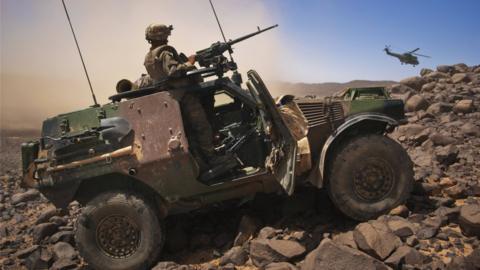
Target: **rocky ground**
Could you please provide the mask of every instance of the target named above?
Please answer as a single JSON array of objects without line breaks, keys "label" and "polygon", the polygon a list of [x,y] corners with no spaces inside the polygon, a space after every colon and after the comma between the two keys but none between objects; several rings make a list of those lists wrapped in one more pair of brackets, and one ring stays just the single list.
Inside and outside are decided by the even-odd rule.
[{"label": "rocky ground", "polygon": [[[390,87],[391,94],[406,101],[409,123],[399,128],[391,136],[401,142],[408,151],[415,165],[415,186],[412,196],[407,203],[376,219],[361,223],[349,220],[336,211],[326,195],[305,187],[290,198],[272,195],[262,195],[243,205],[216,207],[197,213],[172,217],[167,220],[167,241],[160,262],[152,269],[267,269],[271,270],[308,269],[480,269],[480,120],[480,68],[459,64],[451,66],[439,66],[435,71],[426,69],[421,71],[421,76],[408,78]],[[0,213],[0,269],[89,269],[77,253],[73,239],[74,220],[80,209],[78,204],[71,204],[69,210],[63,212],[56,209],[36,191],[19,187],[19,143],[24,139],[3,136],[1,144]]]}]

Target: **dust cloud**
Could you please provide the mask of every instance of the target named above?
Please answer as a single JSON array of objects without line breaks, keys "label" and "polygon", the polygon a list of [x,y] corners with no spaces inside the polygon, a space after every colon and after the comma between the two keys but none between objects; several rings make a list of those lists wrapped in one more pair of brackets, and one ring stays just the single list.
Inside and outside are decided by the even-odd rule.
[{"label": "dust cloud", "polygon": [[[42,120],[60,113],[77,110],[93,104],[88,86],[60,0],[33,1],[1,0],[1,93],[0,128],[7,129],[39,128]],[[169,43],[188,55],[200,50],[221,39],[220,33],[207,0],[197,1],[178,0],[158,1],[149,0],[139,1],[118,0],[98,1],[67,1],[67,5],[99,103],[108,103],[108,97],[114,93],[116,82],[123,78],[134,80],[144,73],[143,60],[149,46],[144,39],[144,29],[152,22],[170,24],[175,26]],[[281,36],[278,28],[233,46],[235,50],[234,57],[243,72],[251,68],[257,69],[267,81],[280,79],[282,72],[280,67],[282,48]],[[260,1],[246,0],[214,1],[227,38],[234,38],[255,31],[257,26],[264,27],[278,23],[266,5]]]}]

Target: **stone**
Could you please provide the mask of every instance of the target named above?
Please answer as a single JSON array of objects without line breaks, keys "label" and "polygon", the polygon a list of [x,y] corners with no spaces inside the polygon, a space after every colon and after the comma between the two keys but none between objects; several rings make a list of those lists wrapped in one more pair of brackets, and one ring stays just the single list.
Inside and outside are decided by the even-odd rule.
[{"label": "stone", "polygon": [[405,218],[408,217],[409,211],[410,211],[407,206],[403,205],[400,205],[396,207],[389,212],[389,215],[396,216],[400,216]]},{"label": "stone", "polygon": [[459,73],[455,74],[451,77],[452,81],[454,84],[463,83],[467,83],[471,80],[470,79],[467,75],[468,74],[462,73]]},{"label": "stone", "polygon": [[42,211],[37,219],[36,224],[44,223],[49,221],[50,218],[58,214],[59,214],[59,212],[56,207],[52,206],[50,206],[48,207]]},{"label": "stone", "polygon": [[405,105],[405,110],[408,112],[413,112],[427,109],[429,105],[428,103],[423,96],[419,95],[414,95],[408,99]]},{"label": "stone", "polygon": [[456,113],[469,113],[473,111],[474,109],[474,105],[473,100],[465,99],[461,100],[460,100],[454,105],[453,110]]},{"label": "stone", "polygon": [[467,197],[466,188],[467,187],[463,184],[458,183],[458,184],[455,185],[444,189],[444,193],[453,199],[462,199]]},{"label": "stone", "polygon": [[463,205],[460,210],[460,214],[458,219],[459,223],[462,233],[468,236],[473,236],[480,237],[480,205],[476,204]]},{"label": "stone", "polygon": [[54,245],[52,249],[55,260],[64,259],[69,259],[71,260],[77,257],[76,252],[74,248],[69,244],[65,242],[59,242]]},{"label": "stone", "polygon": [[463,134],[469,136],[476,136],[476,137],[480,136],[480,127],[471,123],[464,123],[466,124],[462,125],[460,129]]},{"label": "stone", "polygon": [[248,215],[244,215],[241,219],[238,230],[238,233],[234,241],[234,246],[240,246],[244,244],[247,240],[251,239],[257,230],[259,226],[259,222],[254,218]]},{"label": "stone", "polygon": [[442,113],[449,112],[452,110],[453,106],[453,105],[448,103],[442,102],[432,103],[427,109],[426,112],[431,114],[434,115],[438,115]]},{"label": "stone", "polygon": [[459,151],[457,147],[453,145],[448,145],[441,147],[437,147],[435,151],[435,155],[438,162],[447,166],[452,164],[456,162]]},{"label": "stone", "polygon": [[57,230],[57,225],[53,223],[44,223],[36,225],[33,229],[33,242],[36,243],[41,243],[39,242],[45,238],[45,237],[53,235]]},{"label": "stone", "polygon": [[20,203],[30,201],[35,199],[40,196],[38,195],[40,194],[37,190],[33,189],[30,189],[25,192],[21,193],[17,193],[12,196],[11,199],[11,203],[14,205],[16,205]]},{"label": "stone", "polygon": [[248,260],[248,256],[246,252],[243,247],[238,246],[234,246],[236,247],[233,247],[223,255],[220,259],[219,264],[221,265],[225,265],[231,263],[232,263],[237,266],[239,266],[244,265],[247,260]]},{"label": "stone", "polygon": [[389,228],[394,234],[402,239],[405,239],[410,236],[414,234],[414,226],[412,223],[405,219],[400,217],[391,217],[387,222],[387,224]]},{"label": "stone", "polygon": [[62,242],[66,242],[72,244],[74,243],[74,233],[71,231],[59,231],[51,236],[50,239],[50,243],[54,244],[61,241]]},{"label": "stone", "polygon": [[267,265],[264,269],[265,270],[297,270],[299,269],[295,266],[289,263],[285,262],[281,262],[277,263],[272,263]]},{"label": "stone", "polygon": [[435,71],[426,75],[425,78],[433,80],[448,79],[451,77],[446,73],[437,71]]},{"label": "stone", "polygon": [[421,89],[421,92],[430,92],[435,88],[436,84],[437,83],[433,81],[423,85]]},{"label": "stone", "polygon": [[423,68],[420,70],[420,74],[422,77],[434,71],[432,70],[427,68]]},{"label": "stone", "polygon": [[449,73],[453,72],[454,69],[453,66],[447,65],[440,65],[436,67],[437,71],[445,73]]},{"label": "stone", "polygon": [[319,269],[326,270],[359,269],[366,270],[383,270],[390,269],[386,265],[374,258],[356,249],[341,245],[335,244],[331,239],[324,239],[317,248],[307,255],[301,269],[304,270],[315,270]]},{"label": "stone", "polygon": [[371,222],[358,224],[353,232],[355,241],[359,249],[372,256],[379,259],[383,260],[389,256],[394,250],[402,244],[400,238],[391,232],[387,225],[382,222],[378,221],[369,221]]},{"label": "stone", "polygon": [[347,231],[349,232],[342,233],[334,236],[333,239],[332,239],[335,244],[347,246],[352,248],[357,249],[357,245],[354,239],[353,232],[354,231]]},{"label": "stone", "polygon": [[51,270],[66,270],[73,269],[77,268],[77,263],[74,261],[70,259],[66,258],[62,258],[54,262],[50,269]]},{"label": "stone", "polygon": [[423,255],[419,252],[413,248],[408,246],[402,246],[397,249],[391,256],[384,261],[384,263],[390,266],[395,269],[398,269],[398,267],[404,264],[411,265],[422,265],[425,259]]},{"label": "stone", "polygon": [[417,91],[420,91],[423,85],[427,83],[427,80],[424,78],[416,76],[417,77],[412,77],[406,78],[400,81],[400,85],[401,84],[405,85]]},{"label": "stone", "polygon": [[407,240],[406,238],[405,243],[409,246],[413,247],[417,245],[419,243],[418,238],[414,235],[407,237]]},{"label": "stone", "polygon": [[27,257],[34,252],[39,249],[39,245],[34,245],[32,246],[18,251],[12,256],[19,258],[19,259],[23,259]]},{"label": "stone", "polygon": [[437,234],[438,230],[438,229],[431,227],[426,226],[422,228],[416,233],[417,238],[421,240],[429,239],[433,237]]},{"label": "stone", "polygon": [[165,262],[160,262],[154,267],[150,270],[191,270],[191,268],[189,266],[185,265],[180,265],[174,262],[170,261],[163,261]]},{"label": "stone", "polygon": [[450,136],[443,135],[439,133],[434,133],[430,135],[429,138],[433,143],[435,145],[445,146],[448,145],[456,143],[456,139]]},{"label": "stone", "polygon": [[449,207],[441,206],[432,213],[434,214],[441,217],[446,217],[446,219],[450,222],[457,222],[459,214],[460,214],[460,207]]},{"label": "stone", "polygon": [[304,254],[306,251],[305,247],[294,241],[286,240],[262,239],[255,239],[250,242],[250,257],[254,265],[261,268],[273,262],[281,262],[290,261]]},{"label": "stone", "polygon": [[257,238],[262,239],[269,239],[273,238],[276,234],[276,230],[274,228],[270,227],[263,227],[259,232]]},{"label": "stone", "polygon": [[390,92],[393,94],[403,94],[415,92],[415,90],[410,87],[403,84],[395,84],[390,87]]}]

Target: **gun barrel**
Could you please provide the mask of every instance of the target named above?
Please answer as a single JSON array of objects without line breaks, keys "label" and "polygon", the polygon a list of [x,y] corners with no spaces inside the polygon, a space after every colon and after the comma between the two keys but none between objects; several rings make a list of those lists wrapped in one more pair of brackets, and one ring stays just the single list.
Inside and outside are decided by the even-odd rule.
[{"label": "gun barrel", "polygon": [[238,38],[233,40],[228,41],[227,44],[230,46],[234,44],[242,41],[249,38],[264,32],[272,29],[278,27],[278,24],[276,24],[269,27],[263,29],[259,29],[258,31],[252,33]]}]

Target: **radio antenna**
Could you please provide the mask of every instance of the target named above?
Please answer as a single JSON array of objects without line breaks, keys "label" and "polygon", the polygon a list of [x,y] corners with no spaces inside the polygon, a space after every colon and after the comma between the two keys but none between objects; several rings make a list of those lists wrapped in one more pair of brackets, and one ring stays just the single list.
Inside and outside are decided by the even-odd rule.
[{"label": "radio antenna", "polygon": [[78,42],[73,28],[69,14],[64,0],[62,0],[62,2],[70,27],[76,46],[80,57],[85,74],[87,79],[92,96],[94,102],[94,106],[97,107],[99,106],[97,102],[89,76],[87,70]]},{"label": "radio antenna", "polygon": [[[215,17],[217,23],[220,30],[222,36],[225,43],[227,43],[226,37],[225,36],[220,22],[218,17],[214,6],[212,2],[212,0],[209,0],[211,7]],[[232,62],[233,62],[233,59],[231,50],[228,50],[229,55]]]}]

